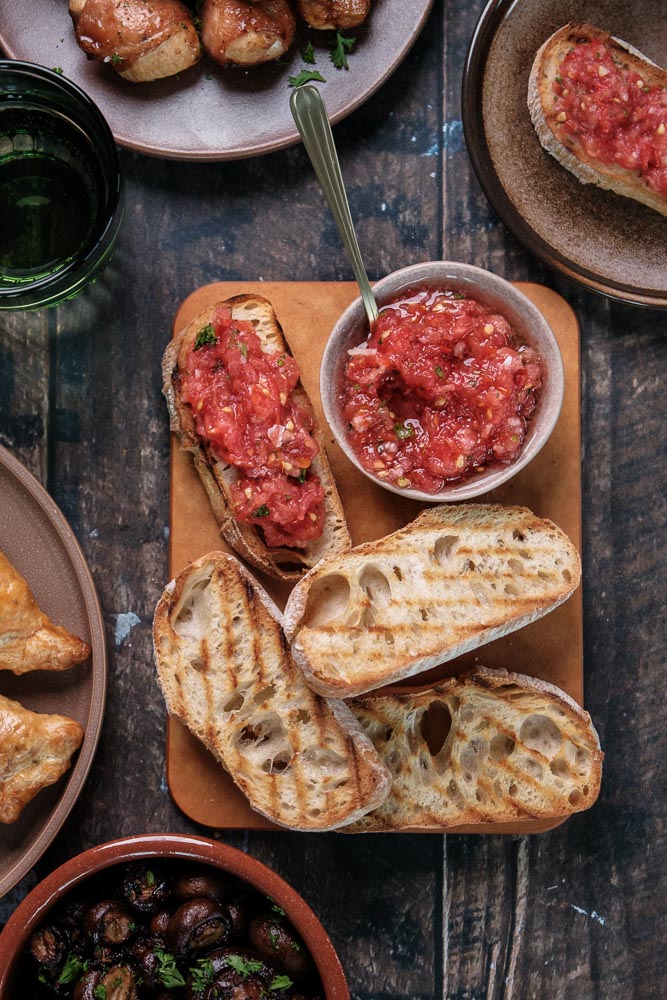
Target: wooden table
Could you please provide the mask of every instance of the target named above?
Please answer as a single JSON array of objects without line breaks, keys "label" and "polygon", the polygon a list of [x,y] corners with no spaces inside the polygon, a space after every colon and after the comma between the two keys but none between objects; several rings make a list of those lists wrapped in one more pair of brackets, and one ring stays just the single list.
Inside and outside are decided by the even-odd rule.
[{"label": "wooden table", "polygon": [[[665,996],[666,876],[664,640],[665,518],[664,461],[666,314],[613,303],[565,283],[530,257],[497,220],[472,173],[462,134],[459,97],[463,59],[482,0],[439,0],[413,53],[379,93],[334,131],[366,261],[373,278],[409,263],[443,257],[476,263],[512,279],[540,281],[560,292],[576,310],[582,328],[585,660],[586,701],[607,752],[601,798],[593,809],[540,838],[262,834],[218,835],[267,862],[302,891],[326,925],[341,955],[355,998],[602,1000]],[[115,259],[103,278],[82,297],[53,311],[0,315],[0,439],[40,478],[69,519],[90,563],[105,615],[110,660],[108,708],[101,743],[88,783],[70,819],[41,863],[2,904],[3,919],[43,874],[87,846],[134,832],[195,830],[169,799],[164,778],[164,707],[155,685],[151,649],[151,613],[168,575],[168,427],[160,389],[159,360],[177,304],[195,287],[217,279],[334,280],[352,276],[304,151],[296,148],[255,160],[225,164],[181,164],[122,153],[127,185],[127,215]]]}]

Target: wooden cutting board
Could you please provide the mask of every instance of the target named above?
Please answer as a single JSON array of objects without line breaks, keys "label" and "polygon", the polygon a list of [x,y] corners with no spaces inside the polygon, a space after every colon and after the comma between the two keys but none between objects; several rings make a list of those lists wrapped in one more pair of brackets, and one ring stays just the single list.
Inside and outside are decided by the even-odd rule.
[{"label": "wooden cutting board", "polygon": [[[181,304],[174,321],[174,334],[181,330],[194,316],[216,302],[236,294],[259,293],[270,299],[300,367],[302,379],[325,431],[325,441],[354,544],[383,536],[405,524],[427,505],[399,497],[373,484],[344,457],[324,423],[319,396],[319,366],[325,343],[338,317],[358,293],[355,283],[222,282],[200,287]],[[542,311],[558,339],[565,367],[565,392],[561,415],[551,438],[540,454],[508,483],[479,500],[524,505],[557,523],[581,550],[581,496],[579,330],[576,316],[565,300],[551,290],[536,284],[516,284]],[[566,604],[532,625],[413,679],[417,687],[477,664],[506,668],[550,681],[583,703],[583,645],[581,588]],[[173,800],[193,822],[221,829],[281,829],[253,811],[225,771],[179,721],[169,717],[167,731],[167,780]],[[188,456],[181,452],[173,437],[171,455],[170,571],[173,577],[190,562],[214,549],[230,550],[220,536],[204,490]],[[455,828],[447,832],[523,833],[542,832],[558,825],[563,820],[545,820]],[[282,608],[291,587],[255,573]]]}]

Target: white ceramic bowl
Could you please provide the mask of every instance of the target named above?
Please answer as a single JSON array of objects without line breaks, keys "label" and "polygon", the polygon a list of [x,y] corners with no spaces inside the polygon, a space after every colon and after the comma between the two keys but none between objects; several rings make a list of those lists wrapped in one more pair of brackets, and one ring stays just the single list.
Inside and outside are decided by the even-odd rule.
[{"label": "white ceramic bowl", "polygon": [[325,417],[338,443],[350,461],[372,481],[392,492],[421,501],[444,502],[463,501],[484,494],[509,480],[535,457],[547,441],[557,422],[562,404],[564,385],[563,363],[557,341],[547,321],[534,304],[520,291],[504,279],[479,267],[455,262],[436,261],[410,266],[392,273],[374,285],[374,293],[380,307],[397,298],[408,289],[423,287],[459,291],[502,313],[521,337],[538,351],[544,366],[544,378],[539,400],[531,419],[523,446],[517,457],[510,464],[496,464],[459,482],[453,482],[434,494],[411,488],[401,488],[374,475],[363,467],[349,441],[341,401],[348,350],[364,342],[368,333],[367,321],[361,298],[356,299],[341,316],[330,335],[323,355],[320,372],[320,388]]}]

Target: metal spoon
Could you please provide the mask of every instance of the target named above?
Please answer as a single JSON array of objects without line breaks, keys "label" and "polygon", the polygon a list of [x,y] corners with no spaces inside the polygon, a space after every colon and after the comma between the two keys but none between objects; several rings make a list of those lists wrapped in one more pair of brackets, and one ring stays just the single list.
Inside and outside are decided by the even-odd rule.
[{"label": "metal spoon", "polygon": [[378,307],[370,286],[359,248],[330,125],[323,100],[316,87],[304,86],[293,91],[289,102],[292,114],[335,221],[359,288],[372,333],[378,318]]}]

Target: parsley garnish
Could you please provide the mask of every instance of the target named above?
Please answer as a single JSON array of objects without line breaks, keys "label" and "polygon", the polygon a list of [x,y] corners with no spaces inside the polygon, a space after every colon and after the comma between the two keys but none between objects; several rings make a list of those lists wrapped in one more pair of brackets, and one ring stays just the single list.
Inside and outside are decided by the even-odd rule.
[{"label": "parsley garnish", "polygon": [[269,938],[271,945],[274,950],[278,947],[278,934],[277,930],[275,926],[271,926],[269,930]]},{"label": "parsley garnish", "polygon": [[436,374],[439,378],[443,378],[445,377],[443,369],[439,366],[435,366],[435,370]]},{"label": "parsley garnish", "polygon": [[270,982],[269,989],[273,991],[278,990],[287,990],[293,985],[293,981],[286,975],[278,975]]},{"label": "parsley garnish", "polygon": [[453,299],[457,300],[461,300],[465,299],[465,295],[461,292],[456,291],[452,295]]},{"label": "parsley garnish", "polygon": [[297,88],[302,86],[307,83],[314,81],[324,83],[326,81],[318,71],[303,70],[296,75],[297,76],[288,77],[288,84],[290,87]]},{"label": "parsley garnish", "polygon": [[146,875],[146,881],[148,886],[154,886],[155,882],[155,878],[154,874],[152,870],[147,870]]},{"label": "parsley garnish", "polygon": [[105,984],[99,984],[94,988],[93,993],[93,997],[97,1000],[106,1000],[107,995],[106,988]]},{"label": "parsley garnish", "polygon": [[[307,474],[307,468],[302,468],[299,474],[298,482],[302,484],[305,482]],[[280,911],[283,916],[285,912],[278,907],[274,906],[274,910]]]},{"label": "parsley garnish", "polygon": [[124,58],[117,53],[113,53],[111,57],[111,61],[114,66],[119,64],[123,62]]},{"label": "parsley garnish", "polygon": [[242,356],[247,360],[248,354],[248,347],[246,343],[242,341],[237,341],[237,345]]},{"label": "parsley garnish", "polygon": [[87,969],[88,963],[83,961],[74,953],[70,951],[57,980],[58,985],[63,985],[71,983],[80,977],[81,973]]},{"label": "parsley garnish", "polygon": [[314,48],[312,41],[308,41],[305,47],[301,52],[301,57],[304,63],[311,65],[314,65],[316,61],[315,57]]},{"label": "parsley garnish", "polygon": [[397,437],[401,440],[407,439],[414,435],[415,431],[412,425],[406,425],[402,423],[397,423],[393,426]]},{"label": "parsley garnish", "polygon": [[200,330],[196,337],[193,350],[199,350],[205,346],[217,343],[217,337],[213,326],[210,322]]},{"label": "parsley garnish", "polygon": [[285,364],[285,356],[281,355],[276,362],[277,367],[282,368]]},{"label": "parsley garnish", "polygon": [[[274,902],[272,906],[272,911],[276,913],[281,916],[285,916],[285,912],[283,908],[279,905]],[[302,470],[302,473],[305,473],[306,470]]]},{"label": "parsley garnish", "polygon": [[58,66],[54,66],[53,68],[52,66],[52,71],[60,75],[63,75],[63,68]]},{"label": "parsley garnish", "polygon": [[253,959],[245,960],[240,954],[227,956],[227,963],[245,979],[252,973],[259,971],[262,967],[263,962]]},{"label": "parsley garnish", "polygon": [[255,510],[252,514],[253,517],[265,517],[270,514],[270,510],[267,504],[263,504]]},{"label": "parsley garnish", "polygon": [[356,42],[356,38],[343,36],[338,30],[336,36],[330,51],[330,57],[332,62],[336,69],[349,69],[349,65],[347,57],[347,53],[351,51]]},{"label": "parsley garnish", "polygon": [[159,949],[155,949],[155,955],[160,963],[160,966],[157,975],[164,986],[168,989],[185,986],[185,981],[181,973],[176,966],[176,961],[175,956]]},{"label": "parsley garnish", "polygon": [[191,967],[189,971],[191,976],[192,986],[196,994],[203,992],[212,981],[215,975],[214,969],[210,959],[200,959],[198,962],[198,967]]}]

